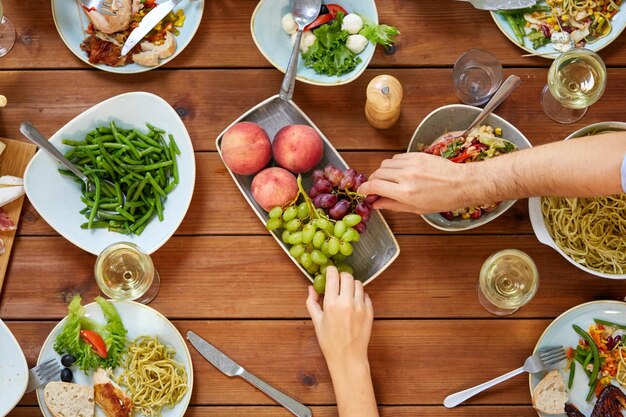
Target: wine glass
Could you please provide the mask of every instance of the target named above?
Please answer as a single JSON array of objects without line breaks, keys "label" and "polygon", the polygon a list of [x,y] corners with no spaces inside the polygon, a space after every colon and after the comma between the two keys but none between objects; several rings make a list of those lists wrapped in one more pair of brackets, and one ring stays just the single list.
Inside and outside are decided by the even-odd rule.
[{"label": "wine glass", "polygon": [[147,305],[157,294],[160,284],[160,277],[149,255],[145,253],[135,244],[128,242],[119,242],[106,247],[97,258],[94,270],[96,281],[102,292],[109,297],[116,300],[133,300]]},{"label": "wine glass", "polygon": [[16,32],[14,26],[9,19],[4,16],[3,9],[2,0],[0,0],[0,57],[4,56],[11,50],[14,45],[16,38]]},{"label": "wine glass", "polygon": [[574,48],[565,52],[555,59],[548,72],[548,82],[542,91],[541,102],[543,110],[552,120],[564,124],[576,122],[584,116],[589,106],[595,103],[602,95],[605,89],[607,76],[606,67],[599,55],[590,50],[582,48]]}]

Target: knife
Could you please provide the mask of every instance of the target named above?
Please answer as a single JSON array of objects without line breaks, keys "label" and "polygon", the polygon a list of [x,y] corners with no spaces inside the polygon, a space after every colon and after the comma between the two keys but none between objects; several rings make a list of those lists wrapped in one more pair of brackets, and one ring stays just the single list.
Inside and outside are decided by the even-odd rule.
[{"label": "knife", "polygon": [[534,6],[538,0],[459,0],[470,2],[476,9],[487,10],[508,10],[521,9]]},{"label": "knife", "polygon": [[124,44],[121,51],[121,55],[122,57],[128,54],[132,49],[136,45],[171,11],[183,0],[169,0],[159,4],[144,16],[137,27],[131,32]]},{"label": "knife", "polygon": [[192,331],[187,331],[187,338],[203,357],[219,370],[229,377],[237,376],[241,377],[273,399],[284,407],[297,417],[312,417],[312,412],[309,408],[293,399],[250,373],[222,352]]}]

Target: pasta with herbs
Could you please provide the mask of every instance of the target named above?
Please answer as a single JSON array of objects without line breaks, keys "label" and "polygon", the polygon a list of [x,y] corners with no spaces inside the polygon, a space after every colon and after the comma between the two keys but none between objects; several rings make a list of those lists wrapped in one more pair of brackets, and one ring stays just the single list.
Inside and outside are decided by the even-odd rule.
[{"label": "pasta with herbs", "polygon": [[161,416],[162,407],[172,407],[183,399],[188,390],[187,381],[187,373],[183,364],[173,359],[176,352],[173,348],[168,347],[163,344],[155,337],[144,336],[137,339],[129,345],[123,372],[117,379],[118,384],[126,387],[134,405],[137,413],[150,417]]}]

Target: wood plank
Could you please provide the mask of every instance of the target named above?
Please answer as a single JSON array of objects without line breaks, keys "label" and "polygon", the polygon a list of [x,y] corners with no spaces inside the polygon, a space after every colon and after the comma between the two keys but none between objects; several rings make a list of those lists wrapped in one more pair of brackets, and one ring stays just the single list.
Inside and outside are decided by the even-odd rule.
[{"label": "wood plank", "polygon": [[[494,252],[507,248],[518,248],[528,253],[536,261],[540,278],[540,287],[536,297],[512,317],[555,317],[571,307],[584,302],[600,299],[621,300],[624,296],[623,283],[618,280],[599,279],[573,267],[555,251],[538,243],[533,236],[476,236],[445,235],[441,236],[400,236],[398,240],[401,248],[400,256],[389,269],[367,286],[378,318],[493,318],[478,303],[476,293],[477,277],[483,261]],[[308,318],[305,306],[307,280],[270,236],[231,237],[227,236],[199,237],[178,236],[171,239],[152,258],[161,275],[160,291],[152,306],[171,318]],[[10,266],[0,307],[1,319],[58,319],[66,315],[66,304],[73,293],[80,293],[86,299],[92,299],[99,293],[93,275],[94,257],[59,237],[17,238],[14,257]]]},{"label": "wood plank", "polygon": [[[154,71],[136,76],[115,75],[92,71],[0,71],[0,91],[7,96],[9,103],[3,110],[3,126],[0,130],[0,135],[21,138],[18,128],[22,120],[29,119],[48,137],[79,113],[109,97],[129,91],[149,91],[161,96],[173,106],[182,117],[191,136],[196,151],[215,150],[214,139],[234,120],[247,110],[267,98],[277,93],[282,76],[275,71],[254,69],[233,71],[220,70]],[[294,100],[339,150],[368,150],[405,151],[415,129],[423,118],[440,106],[457,102],[451,83],[451,69],[400,69],[396,70],[368,70],[357,80],[351,84],[329,88],[298,84]],[[626,71],[619,69],[608,69],[608,86],[602,98],[581,121],[565,126],[552,121],[542,111],[539,98],[547,77],[545,69],[515,69],[506,69],[505,74],[516,73],[522,78],[522,86],[499,107],[497,113],[518,127],[534,145],[560,140],[573,131],[594,122],[624,119],[620,104],[626,93]],[[397,77],[403,84],[405,93],[400,120],[392,129],[379,131],[373,128],[364,120],[365,86],[375,76],[385,72]]]},{"label": "wood plank", "polygon": [[[500,320],[464,320],[462,324],[455,320],[376,320],[373,327],[369,353],[372,375],[379,404],[441,406],[444,396],[517,368],[522,363],[549,322],[545,320],[509,320],[504,327]],[[308,320],[198,321],[173,321],[181,333],[191,330],[201,335],[259,377],[304,403],[312,405],[334,404],[334,395],[329,374],[317,342],[312,323]],[[203,405],[249,405],[272,404],[272,400],[239,378],[228,378],[201,357],[195,349],[190,348],[195,376],[191,403]],[[527,376],[521,376],[505,382],[468,401],[467,405],[520,405],[530,403]],[[55,322],[16,322],[8,321],[8,325],[22,346],[40,347]],[[27,394],[20,404],[31,405],[37,403],[34,394]],[[29,365],[35,364],[36,356],[30,349],[26,354]],[[443,363],[447,369],[454,369],[453,378],[441,368]],[[458,351],[460,345],[463,355],[451,354],[452,350]]]}]

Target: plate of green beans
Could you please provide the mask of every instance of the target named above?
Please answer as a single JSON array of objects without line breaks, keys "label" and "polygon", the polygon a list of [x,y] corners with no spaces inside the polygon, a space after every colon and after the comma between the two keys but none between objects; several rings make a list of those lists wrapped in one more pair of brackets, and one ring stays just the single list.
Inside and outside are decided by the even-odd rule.
[{"label": "plate of green beans", "polygon": [[112,243],[123,241],[133,242],[149,254],[161,247],[174,233],[184,218],[190,204],[195,182],[195,161],[192,143],[184,124],[173,108],[157,95],[141,92],[132,92],[113,97],[96,105],[74,118],[51,137],[50,141],[89,178],[89,187],[45,152],[38,152],[27,167],[24,182],[28,198],[44,220],[60,234],[79,247],[95,255]]}]

